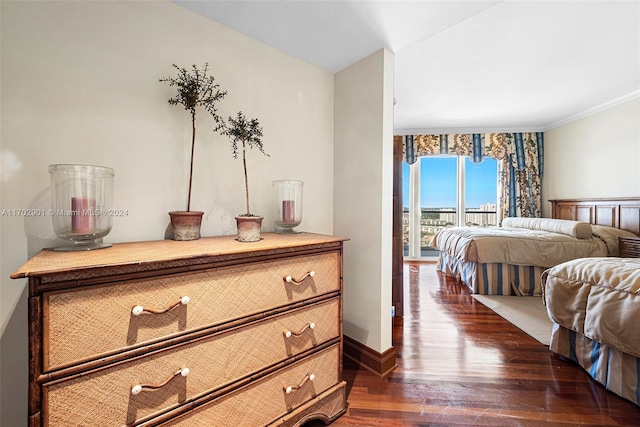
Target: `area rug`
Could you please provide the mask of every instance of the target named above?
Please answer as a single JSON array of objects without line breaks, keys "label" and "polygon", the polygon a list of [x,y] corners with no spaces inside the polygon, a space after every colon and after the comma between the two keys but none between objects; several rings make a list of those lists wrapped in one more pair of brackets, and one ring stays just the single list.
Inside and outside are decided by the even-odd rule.
[{"label": "area rug", "polygon": [[516,326],[541,343],[548,346],[552,328],[552,323],[547,314],[546,308],[543,304],[542,297],[499,296],[499,295],[494,296],[478,295],[474,294],[473,297],[505,319]]}]

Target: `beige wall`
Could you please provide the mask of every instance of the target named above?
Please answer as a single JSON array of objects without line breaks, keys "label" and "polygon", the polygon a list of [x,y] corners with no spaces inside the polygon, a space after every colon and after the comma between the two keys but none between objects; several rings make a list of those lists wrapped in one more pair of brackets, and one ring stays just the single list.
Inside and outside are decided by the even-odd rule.
[{"label": "beige wall", "polygon": [[545,132],[545,158],[543,184],[543,216],[551,216],[550,207],[546,200],[560,198],[636,197],[640,196],[640,97],[630,101]]},{"label": "beige wall", "polygon": [[379,352],[383,352],[391,347],[391,282],[393,150],[393,53],[383,49],[339,72],[335,77],[335,127],[334,234],[350,237],[350,241],[345,244],[344,267],[344,334]]},{"label": "beige wall", "polygon": [[[189,115],[181,108],[167,105],[174,90],[157,80],[172,73],[171,63],[187,67],[208,62],[213,76],[228,93],[219,110],[226,117],[241,110],[249,117],[258,117],[263,127],[265,149],[272,157],[264,157],[256,152],[249,153],[249,169],[253,212],[265,215],[264,232],[273,230],[271,209],[272,179],[298,179],[305,182],[302,230],[324,233],[333,233],[333,74],[314,67],[168,2],[1,2],[2,165],[1,209],[49,208],[49,175],[46,166],[56,163],[82,163],[109,166],[115,169],[114,207],[127,210],[128,216],[114,218],[112,231],[104,240],[110,242],[163,239],[169,218],[167,211],[186,209],[190,131]],[[26,280],[9,280],[9,275],[41,248],[57,244],[49,217],[1,217],[0,319],[1,323],[0,362],[0,426],[25,426],[27,407],[27,357]],[[234,215],[244,212],[244,192],[241,161],[232,159],[229,143],[203,122],[198,125],[192,209],[205,211],[202,234],[206,236],[235,233]]]}]

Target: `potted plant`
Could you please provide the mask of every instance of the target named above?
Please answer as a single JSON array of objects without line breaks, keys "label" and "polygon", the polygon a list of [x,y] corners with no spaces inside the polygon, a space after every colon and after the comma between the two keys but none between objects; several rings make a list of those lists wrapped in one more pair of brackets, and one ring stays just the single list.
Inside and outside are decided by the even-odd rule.
[{"label": "potted plant", "polygon": [[241,110],[237,113],[236,118],[229,117],[224,129],[222,133],[230,138],[233,157],[237,159],[241,150],[244,173],[246,204],[246,213],[242,214],[236,216],[236,220],[238,233],[238,241],[243,242],[255,242],[261,239],[260,233],[263,216],[252,214],[250,210],[249,188],[247,171],[246,156],[246,150],[256,148],[264,155],[269,156],[264,150],[262,140],[263,133],[258,120],[256,119],[247,120]]},{"label": "potted plant", "polygon": [[211,115],[214,123],[214,131],[220,131],[224,126],[224,120],[217,113],[216,104],[224,98],[227,92],[220,89],[213,76],[207,74],[208,70],[208,63],[205,63],[204,67],[200,68],[194,64],[190,70],[171,64],[177,71],[177,76],[159,79],[159,82],[166,83],[176,88],[176,95],[168,100],[169,105],[182,105],[190,114],[192,127],[191,138],[191,149],[189,179],[186,211],[175,211],[169,212],[173,233],[175,240],[195,240],[199,238],[202,217],[204,212],[200,211],[191,211],[191,193],[193,177],[193,169],[196,128],[196,112],[198,108],[202,108]]}]

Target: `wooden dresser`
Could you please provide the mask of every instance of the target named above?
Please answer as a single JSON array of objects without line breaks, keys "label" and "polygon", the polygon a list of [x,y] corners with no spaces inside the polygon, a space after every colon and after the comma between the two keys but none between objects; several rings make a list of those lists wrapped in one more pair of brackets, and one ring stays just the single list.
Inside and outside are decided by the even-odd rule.
[{"label": "wooden dresser", "polygon": [[29,426],[228,426],[299,425],[316,418],[328,424],[346,411],[345,383],[342,379],[342,266],[343,238],[307,233],[292,235],[266,233],[259,243],[239,243],[231,236],[204,238],[194,241],[158,241],[114,244],[112,248],[80,252],[56,252],[44,249],[11,276],[29,279]]}]

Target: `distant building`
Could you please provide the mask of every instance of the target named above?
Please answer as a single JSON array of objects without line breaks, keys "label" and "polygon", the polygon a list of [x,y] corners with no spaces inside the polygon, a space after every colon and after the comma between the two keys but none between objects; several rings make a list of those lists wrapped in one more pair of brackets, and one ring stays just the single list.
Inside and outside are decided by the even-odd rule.
[{"label": "distant building", "polygon": [[486,203],[488,204],[483,204],[477,209],[468,209],[465,218],[466,225],[471,226],[478,226],[482,227],[495,226],[497,225],[497,214],[496,216],[497,209],[497,205],[492,203]]}]

